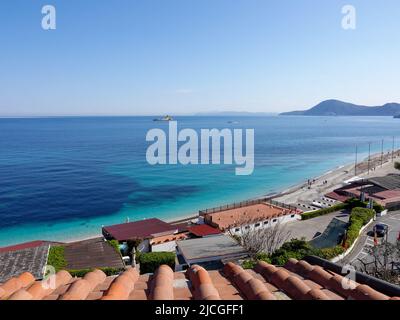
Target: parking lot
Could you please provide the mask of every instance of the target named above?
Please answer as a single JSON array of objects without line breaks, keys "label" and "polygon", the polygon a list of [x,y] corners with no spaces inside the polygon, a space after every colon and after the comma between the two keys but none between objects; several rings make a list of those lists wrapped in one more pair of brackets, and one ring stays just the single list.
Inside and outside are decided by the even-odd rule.
[{"label": "parking lot", "polygon": [[[350,263],[356,265],[358,260],[361,260],[365,262],[370,262],[371,260],[368,253],[368,248],[374,246],[374,236],[373,229],[375,225],[379,223],[388,225],[388,233],[387,238],[388,242],[395,244],[399,236],[400,228],[400,211],[394,211],[382,217],[378,217],[376,221],[369,226],[360,236],[360,239],[356,246],[353,250],[342,262]],[[381,238],[378,238],[378,242],[381,243],[385,239]]]}]

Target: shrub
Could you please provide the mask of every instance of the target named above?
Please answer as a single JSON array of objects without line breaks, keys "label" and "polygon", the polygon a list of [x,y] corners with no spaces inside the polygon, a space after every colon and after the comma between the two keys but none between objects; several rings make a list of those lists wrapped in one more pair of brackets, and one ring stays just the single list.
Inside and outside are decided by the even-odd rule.
[{"label": "shrub", "polygon": [[242,267],[245,269],[253,269],[257,263],[257,262],[258,261],[250,259],[252,260],[246,260],[242,262]]},{"label": "shrub", "polygon": [[377,203],[374,203],[373,208],[375,211],[375,212],[379,213],[385,210],[385,208],[381,205]]},{"label": "shrub", "polygon": [[365,225],[373,218],[375,214],[374,210],[358,207],[357,207],[352,210],[349,221],[349,225],[347,231],[346,247],[350,247],[358,237],[360,232],[361,228]]},{"label": "shrub", "polygon": [[56,272],[57,272],[63,269],[67,266],[67,262],[65,258],[65,247],[63,246],[51,246],[49,252],[47,261],[47,265],[53,266],[54,267]]},{"label": "shrub", "polygon": [[92,271],[94,269],[80,269],[78,270],[66,270],[72,275],[70,276],[77,277],[83,277],[88,273]]},{"label": "shrub", "polygon": [[101,268],[98,269],[102,270],[107,276],[111,276],[120,274],[124,269],[124,268],[105,267]]},{"label": "shrub", "polygon": [[[367,208],[369,202],[367,201],[362,202],[361,200],[356,198],[354,198],[346,200],[347,208],[351,210],[352,209],[357,207],[360,208]],[[385,210],[385,208],[381,205],[377,203],[374,200],[373,205],[373,209],[377,212],[381,212]]]},{"label": "shrub", "polygon": [[259,253],[254,257],[256,258],[252,259],[246,260],[242,262],[242,267],[245,269],[253,269],[255,266],[259,261],[263,261],[269,263],[271,263],[271,260],[267,253]]},{"label": "shrub", "polygon": [[340,245],[338,245],[334,247],[321,249],[320,252],[319,257],[329,260],[330,260],[336,257],[345,252],[345,248],[344,248]]},{"label": "shrub", "polygon": [[366,224],[373,218],[375,214],[374,210],[363,208],[354,208],[351,213],[350,218],[350,224],[356,223],[360,223],[363,225],[362,226]]},{"label": "shrub", "polygon": [[152,252],[148,253],[141,253],[138,258],[140,265],[140,269],[142,274],[150,273],[154,273],[157,269],[161,265],[165,264],[169,266],[174,270],[175,266],[175,254],[171,252]]},{"label": "shrub", "polygon": [[133,253],[131,252],[137,251],[137,249],[140,244],[143,240],[144,239],[132,239],[127,241],[128,250],[128,254],[130,255]]},{"label": "shrub", "polygon": [[347,203],[347,208],[351,210],[352,209],[357,207],[364,208],[368,205],[368,202],[362,202],[360,199],[356,198],[352,198],[345,201],[346,205]]},{"label": "shrub", "polygon": [[330,207],[314,211],[310,212],[303,213],[302,216],[302,220],[306,220],[311,219],[316,217],[321,216],[334,212],[342,210],[346,208],[348,204],[344,203],[340,203]]},{"label": "shrub", "polygon": [[135,254],[135,259],[137,264],[138,263],[139,265],[140,261],[140,256],[143,254],[139,251],[138,250]]},{"label": "shrub", "polygon": [[281,248],[275,251],[271,256],[271,262],[276,265],[285,265],[290,258],[294,258],[300,260],[309,255],[315,255],[320,256],[320,250],[314,247],[308,242],[303,239],[292,239],[292,240],[283,244]]},{"label": "shrub", "polygon": [[[351,198],[342,203],[337,204],[330,207],[310,212],[303,213],[302,216],[302,220],[306,220],[320,216],[328,214],[333,212],[338,211],[345,209],[351,210],[355,208],[365,208],[368,206],[368,202],[362,202],[360,199],[356,198]],[[373,209],[377,212],[382,212],[385,208],[379,204],[375,202],[374,201]]]},{"label": "shrub", "polygon": [[[124,269],[122,268],[102,267],[104,268],[96,268],[102,271],[108,276],[117,275],[121,273]],[[96,269],[92,268],[87,268],[89,269],[70,270],[66,270],[74,277],[83,277],[88,273]]]},{"label": "shrub", "polygon": [[119,242],[116,240],[108,240],[108,242],[107,240],[108,244],[112,246],[118,254],[121,254],[119,247]]}]

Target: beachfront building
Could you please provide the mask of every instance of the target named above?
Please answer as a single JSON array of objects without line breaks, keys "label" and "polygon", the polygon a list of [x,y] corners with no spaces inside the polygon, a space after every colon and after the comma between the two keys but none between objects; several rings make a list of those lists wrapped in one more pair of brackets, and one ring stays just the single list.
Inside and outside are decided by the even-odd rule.
[{"label": "beachfront building", "polygon": [[153,245],[164,244],[168,242],[175,241],[181,237],[178,233],[178,227],[171,224],[155,218],[138,221],[108,226],[102,228],[102,235],[108,240],[117,240],[120,244],[130,241],[139,241],[140,243],[137,248],[139,252],[147,252],[151,251]]},{"label": "beachfront building", "polygon": [[241,234],[245,230],[256,230],[262,228],[267,228],[272,227],[278,224],[283,224],[294,221],[300,220],[302,211],[294,207],[269,200],[262,199],[260,200],[248,201],[218,208],[210,209],[204,211],[200,211],[200,215],[205,223],[213,227],[217,228],[223,232],[233,234]]},{"label": "beachfront building", "polygon": [[383,177],[377,177],[366,179],[362,179],[352,182],[347,185],[337,189],[332,192],[327,194],[326,197],[327,197],[343,202],[351,198],[361,198],[363,193],[365,200],[373,199],[377,203],[389,210],[396,210],[400,209],[400,174],[390,174]]}]

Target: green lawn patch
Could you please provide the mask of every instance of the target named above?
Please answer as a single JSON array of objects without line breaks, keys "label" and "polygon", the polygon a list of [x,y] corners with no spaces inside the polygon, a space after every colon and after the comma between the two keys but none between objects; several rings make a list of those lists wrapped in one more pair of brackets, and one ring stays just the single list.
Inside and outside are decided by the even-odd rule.
[{"label": "green lawn patch", "polygon": [[156,271],[158,267],[164,264],[165,264],[169,266],[174,270],[175,266],[175,253],[169,252],[151,252],[149,253],[141,253],[137,258],[137,259],[140,264],[140,268],[141,274],[152,273]]},{"label": "green lawn patch", "polygon": [[63,246],[51,246],[49,252],[48,258],[47,261],[47,265],[49,265],[54,267],[56,272],[63,270],[67,266],[67,262],[65,258],[65,247]]}]

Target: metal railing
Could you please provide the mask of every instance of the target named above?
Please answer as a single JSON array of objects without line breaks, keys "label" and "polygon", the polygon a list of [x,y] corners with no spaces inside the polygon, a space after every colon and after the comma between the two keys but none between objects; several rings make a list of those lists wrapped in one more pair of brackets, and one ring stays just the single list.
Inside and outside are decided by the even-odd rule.
[{"label": "metal railing", "polygon": [[244,201],[236,203],[224,205],[217,207],[212,208],[198,211],[200,216],[207,214],[211,214],[223,211],[229,210],[246,207],[248,206],[260,204],[268,204],[282,208],[290,210],[297,210],[297,208],[293,206],[282,203],[274,200],[270,198],[260,198],[262,199],[257,199]]}]

